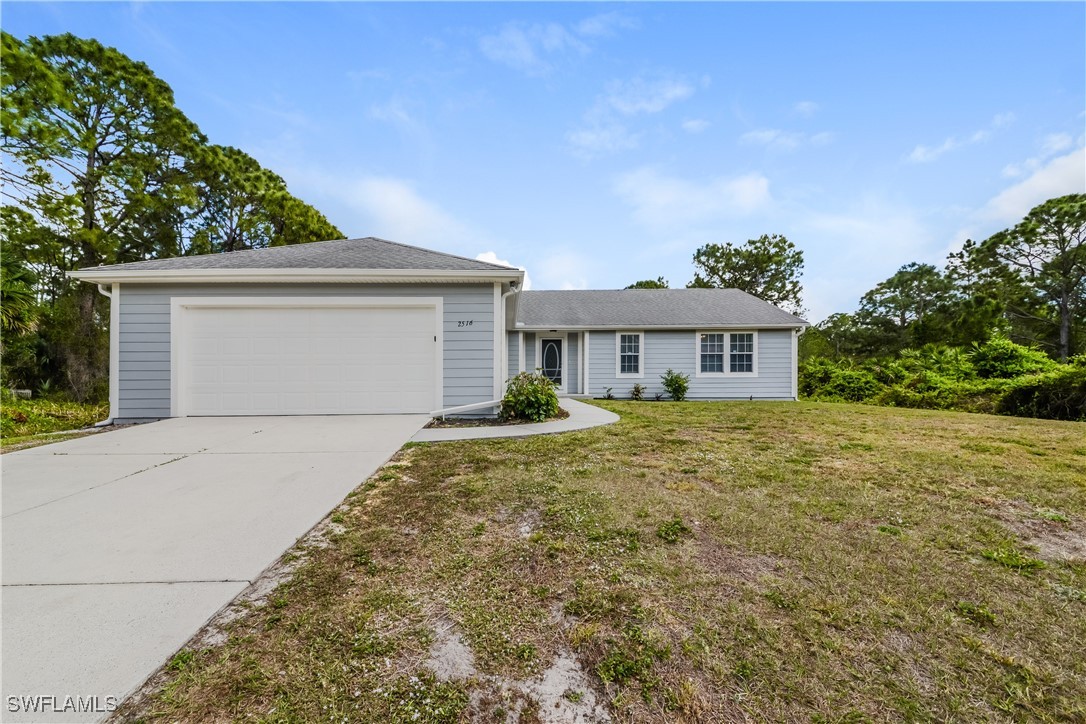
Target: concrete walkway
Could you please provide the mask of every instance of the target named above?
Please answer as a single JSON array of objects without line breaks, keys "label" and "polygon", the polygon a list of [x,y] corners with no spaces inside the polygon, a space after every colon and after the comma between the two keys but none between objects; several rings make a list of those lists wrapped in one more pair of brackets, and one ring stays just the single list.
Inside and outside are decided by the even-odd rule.
[{"label": "concrete walkway", "polygon": [[189,418],[165,420],[2,455],[2,667],[3,721],[73,722],[99,720],[189,639],[205,623],[400,448],[429,418],[421,415]]},{"label": "concrete walkway", "polygon": [[423,428],[410,439],[414,442],[435,442],[476,439],[511,438],[580,430],[614,423],[621,419],[615,413],[569,398],[561,398],[559,405],[569,413],[569,418],[541,423],[494,426],[438,428]]}]

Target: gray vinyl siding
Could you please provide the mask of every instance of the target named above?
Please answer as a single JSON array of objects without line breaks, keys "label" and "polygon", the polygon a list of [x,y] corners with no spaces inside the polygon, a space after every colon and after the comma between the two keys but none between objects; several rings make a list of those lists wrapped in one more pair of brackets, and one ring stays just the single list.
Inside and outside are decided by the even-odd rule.
[{"label": "gray vinyl siding", "polygon": [[567,340],[567,369],[563,371],[566,379],[566,394],[580,394],[579,340],[580,335],[577,333],[569,333]]},{"label": "gray vinyl siding", "polygon": [[647,388],[646,397],[651,397],[664,392],[660,377],[669,368],[690,376],[688,399],[702,400],[753,399],[792,399],[792,355],[793,330],[757,330],[758,376],[727,376],[697,377],[696,330],[645,331],[643,353],[644,378],[616,377],[616,347],[614,331],[591,331],[589,344],[589,394],[601,397],[610,386],[616,398],[628,398],[633,384],[640,383]]},{"label": "gray vinyl siding", "polygon": [[538,366],[535,359],[536,335],[533,333],[525,333],[524,337],[525,355],[525,371],[531,372],[535,372]]},{"label": "gray vinyl siding", "polygon": [[[175,297],[353,297],[443,297],[443,400],[446,407],[470,404],[493,399],[494,355],[494,290],[491,284],[433,285],[294,284],[225,284],[173,285],[121,284],[120,289],[119,377],[119,402],[118,419],[127,420],[170,417],[170,319],[171,299]],[[473,319],[472,327],[458,328],[457,321]]]},{"label": "gray vinyl siding", "polygon": [[507,359],[506,380],[518,374],[519,354],[519,334],[515,332],[507,332]]}]

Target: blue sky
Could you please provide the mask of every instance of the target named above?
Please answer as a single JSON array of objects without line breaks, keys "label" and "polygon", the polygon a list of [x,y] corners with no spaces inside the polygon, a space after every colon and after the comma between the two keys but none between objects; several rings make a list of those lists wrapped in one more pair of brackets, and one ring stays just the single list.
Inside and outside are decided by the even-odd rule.
[{"label": "blue sky", "polygon": [[6,3],[2,5],[2,28],[20,37],[68,32],[97,39],[143,61],[172,86],[179,106],[215,143],[240,147],[285,178],[292,192],[316,206],[349,236],[376,236],[469,256],[484,254],[526,268],[534,288],[614,288],[661,275],[678,287],[693,278],[692,253],[705,242],[741,242],[765,233],[783,233],[806,253],[805,300],[811,321],[854,308],[862,294],[908,261],[940,262],[967,237],[980,239],[1015,223],[1035,204],[1053,196],[1086,191],[1086,3],[758,3],[636,4],[88,3]]}]

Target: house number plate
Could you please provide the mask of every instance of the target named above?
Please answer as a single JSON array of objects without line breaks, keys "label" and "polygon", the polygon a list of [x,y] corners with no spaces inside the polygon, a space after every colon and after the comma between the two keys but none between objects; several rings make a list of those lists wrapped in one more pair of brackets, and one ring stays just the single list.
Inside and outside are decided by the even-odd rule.
[{"label": "house number plate", "polygon": [[461,328],[473,326],[474,320],[459,320],[456,327]]}]

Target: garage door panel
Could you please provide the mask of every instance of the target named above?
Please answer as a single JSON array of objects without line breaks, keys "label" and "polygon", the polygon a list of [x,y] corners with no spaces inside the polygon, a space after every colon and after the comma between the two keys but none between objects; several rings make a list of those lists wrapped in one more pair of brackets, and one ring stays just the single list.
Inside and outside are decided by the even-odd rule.
[{"label": "garage door panel", "polygon": [[434,338],[437,322],[434,307],[195,307],[186,307],[182,324],[180,394],[183,415],[344,414],[427,412],[435,405],[437,352]]}]

